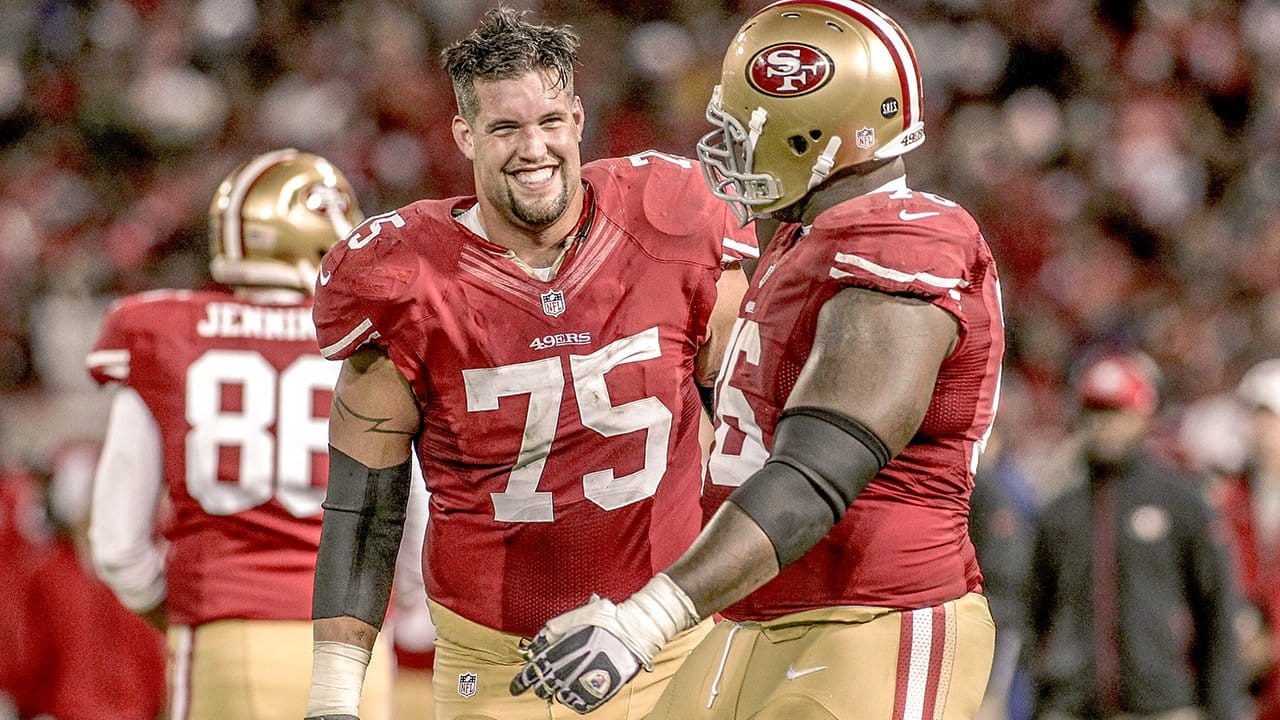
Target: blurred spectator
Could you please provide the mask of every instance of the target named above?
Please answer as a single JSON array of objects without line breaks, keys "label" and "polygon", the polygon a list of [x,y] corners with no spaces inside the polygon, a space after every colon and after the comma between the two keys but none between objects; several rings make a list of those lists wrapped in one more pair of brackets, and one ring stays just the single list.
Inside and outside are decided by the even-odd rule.
[{"label": "blurred spectator", "polygon": [[1027,720],[1030,711],[1024,678],[1018,678],[1017,667],[1026,633],[1022,589],[1026,581],[1030,559],[1032,526],[1035,511],[1034,498],[1028,479],[1015,461],[1004,452],[1007,426],[998,416],[975,477],[970,506],[970,531],[983,577],[983,589],[996,625],[995,655],[988,685],[978,716],[979,720]]},{"label": "blurred spectator", "polygon": [[1082,483],[1046,506],[1036,529],[1027,599],[1032,642],[1029,647],[1037,698],[1037,718],[1143,718],[1231,720],[1249,717],[1249,706],[1234,625],[1240,603],[1226,550],[1196,481],[1172,469],[1146,447],[1158,403],[1154,367],[1137,356],[1108,356],[1086,367],[1078,385]]},{"label": "blurred spectator", "polygon": [[45,716],[62,720],[156,720],[162,716],[165,703],[164,647],[159,633],[120,604],[110,589],[92,574],[87,538],[90,490],[97,453],[95,444],[81,443],[65,446],[54,458],[50,474],[42,478],[46,510],[53,534],[17,603],[22,613],[23,643],[5,651],[19,657],[27,673],[24,680],[30,708],[22,711],[30,717]]},{"label": "blurred spectator", "polygon": [[1255,643],[1246,645],[1245,657],[1253,666],[1257,680],[1259,720],[1280,720],[1280,609],[1280,360],[1273,359],[1257,364],[1245,374],[1239,386],[1238,398],[1252,413],[1252,440],[1246,466],[1226,487],[1221,498],[1222,511],[1231,529],[1237,565],[1245,598],[1260,612],[1262,623]]},{"label": "blurred spectator", "polygon": [[1024,678],[1019,678],[1018,662],[1027,633],[1023,590],[1030,562],[1030,550],[1036,503],[1029,481],[1016,461],[1004,452],[1008,425],[998,415],[973,482],[973,494],[969,501],[969,529],[982,571],[982,587],[996,624],[996,655],[991,667],[991,674],[978,716],[978,720],[1028,720],[1030,710]]},{"label": "blurred spectator", "polygon": [[33,716],[45,698],[38,697],[33,687],[32,668],[26,657],[26,649],[31,648],[31,629],[22,600],[30,595],[33,575],[47,552],[47,527],[40,497],[40,490],[33,475],[21,467],[0,465],[0,559],[0,584],[7,596],[4,602],[0,602],[0,647],[5,649],[0,655],[0,720],[10,720],[20,715]]}]

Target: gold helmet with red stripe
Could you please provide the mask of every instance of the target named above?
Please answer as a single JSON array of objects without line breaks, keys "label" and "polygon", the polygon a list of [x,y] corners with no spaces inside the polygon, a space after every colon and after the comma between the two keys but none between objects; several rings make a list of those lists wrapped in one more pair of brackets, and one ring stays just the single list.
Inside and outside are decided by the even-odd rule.
[{"label": "gold helmet with red stripe", "polygon": [[913,149],[924,141],[921,81],[913,47],[899,24],[880,11],[859,0],[781,0],[757,12],[744,23],[729,47],[722,66],[722,75],[707,107],[707,119],[717,127],[698,143],[698,154],[708,183],[715,195],[729,202],[742,222],[794,205],[834,172],[869,161],[889,159]]},{"label": "gold helmet with red stripe", "polygon": [[228,175],[219,186],[210,206],[209,235],[212,259],[210,269],[215,281],[234,286],[288,287],[312,292],[322,255],[364,219],[347,178],[323,157],[289,148],[258,155]]}]

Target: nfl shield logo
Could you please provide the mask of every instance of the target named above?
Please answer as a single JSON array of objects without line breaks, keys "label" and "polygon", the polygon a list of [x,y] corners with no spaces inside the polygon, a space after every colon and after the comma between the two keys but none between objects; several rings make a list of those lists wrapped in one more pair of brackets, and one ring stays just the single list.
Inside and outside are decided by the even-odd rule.
[{"label": "nfl shield logo", "polygon": [[870,127],[865,127],[855,132],[855,142],[857,146],[862,149],[866,149],[872,147],[875,143],[875,130]]},{"label": "nfl shield logo", "polygon": [[459,676],[457,690],[459,695],[465,698],[473,697],[477,693],[478,679],[476,673],[461,673]]},{"label": "nfl shield logo", "polygon": [[563,314],[565,310],[565,302],[563,292],[556,290],[552,290],[540,296],[543,310],[546,315],[552,317],[557,317]]}]

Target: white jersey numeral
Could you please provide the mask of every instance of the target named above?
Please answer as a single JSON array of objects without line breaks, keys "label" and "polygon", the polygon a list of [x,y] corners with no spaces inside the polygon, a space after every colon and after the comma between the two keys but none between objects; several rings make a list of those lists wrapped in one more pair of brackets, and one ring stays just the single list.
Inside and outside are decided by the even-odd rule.
[{"label": "white jersey numeral", "polygon": [[760,326],[752,320],[740,318],[734,324],[728,349],[723,360],[717,392],[715,443],[708,463],[708,469],[712,484],[735,487],[741,486],[750,475],[764,465],[769,453],[764,447],[762,431],[757,422],[755,413],[743,392],[731,383],[741,360],[758,367],[761,355]]},{"label": "white jersey numeral", "polygon": [[384,224],[389,224],[396,228],[404,228],[406,223],[396,210],[366,219],[349,237],[346,244],[353,250],[358,250],[366,246],[378,237]]},{"label": "white jersey numeral", "polygon": [[[211,515],[230,515],[259,506],[274,497],[295,517],[309,517],[320,513],[326,489],[313,486],[311,452],[327,452],[327,411],[316,417],[314,402],[316,391],[332,390],[340,367],[317,356],[302,356],[279,374],[258,352],[241,350],[209,350],[187,370],[186,419],[191,428],[185,439],[186,488],[193,498]],[[224,481],[218,474],[220,450],[226,448],[238,451],[238,471],[234,482]],[[241,410],[223,410],[223,391],[229,387],[238,388]]]},{"label": "white jersey numeral", "polygon": [[[671,411],[656,397],[648,397],[614,406],[611,401],[604,375],[620,365],[654,359],[662,354],[656,327],[614,342],[589,355],[569,355],[569,372],[582,425],[606,438],[646,430],[645,463],[639,470],[617,478],[613,466],[590,472],[582,477],[585,497],[606,510],[613,510],[653,496],[667,468],[667,455],[673,418]],[[469,413],[497,410],[501,396],[530,395],[521,446],[503,492],[491,494],[496,520],[504,522],[550,522],[554,520],[552,493],[537,490],[559,426],[559,416],[566,380],[560,358],[553,357],[501,367],[463,370],[463,377]]]}]

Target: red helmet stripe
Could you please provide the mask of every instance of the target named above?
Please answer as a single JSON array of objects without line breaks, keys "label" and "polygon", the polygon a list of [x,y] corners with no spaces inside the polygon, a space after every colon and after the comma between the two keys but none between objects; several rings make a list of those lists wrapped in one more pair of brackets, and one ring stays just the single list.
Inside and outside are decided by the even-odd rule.
[{"label": "red helmet stripe", "polygon": [[877,36],[889,51],[898,73],[903,99],[903,129],[905,130],[917,121],[922,100],[922,86],[917,59],[911,46],[904,33],[880,11],[856,0],[781,0],[759,11],[756,15],[779,8],[796,5],[814,5],[836,10],[861,23]]}]

